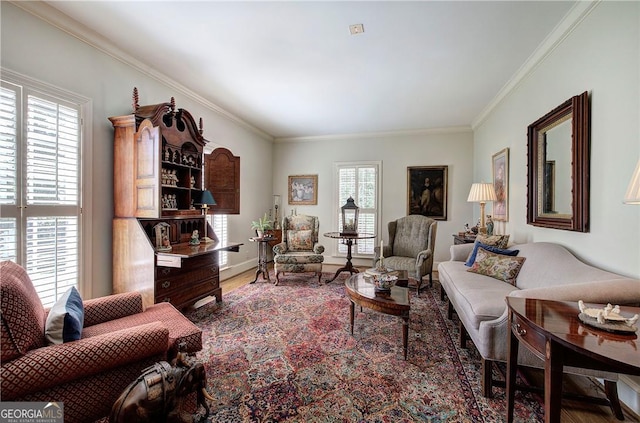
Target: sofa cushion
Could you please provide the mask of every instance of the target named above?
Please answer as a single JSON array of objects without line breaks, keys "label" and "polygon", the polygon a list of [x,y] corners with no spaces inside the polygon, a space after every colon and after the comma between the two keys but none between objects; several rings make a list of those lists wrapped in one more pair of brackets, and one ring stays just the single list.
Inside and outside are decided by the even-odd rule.
[{"label": "sofa cushion", "polygon": [[519,272],[526,258],[522,257],[515,257],[508,255],[497,254],[480,247],[477,252],[476,258],[472,266],[467,271],[488,276],[514,285]]},{"label": "sofa cushion", "polygon": [[482,247],[484,249],[491,252],[511,256],[515,256],[519,254],[519,250],[514,250],[504,249],[489,245],[484,244],[476,241],[472,251],[469,255],[467,260],[464,264],[468,267],[472,266],[475,261],[476,256],[478,248]]},{"label": "sofa cushion", "polygon": [[45,346],[45,312],[40,299],[25,269],[11,261],[5,261],[0,264],[0,308],[2,317],[1,358],[2,362],[21,356],[29,350],[40,347]]},{"label": "sofa cushion", "polygon": [[470,272],[463,262],[457,261],[441,262],[438,268],[440,282],[446,290],[448,298],[454,304],[460,318],[468,329],[477,329],[481,322],[494,320],[502,315],[507,305],[503,299],[517,288],[511,285],[490,277]]},{"label": "sofa cushion", "polygon": [[289,251],[310,251],[313,249],[313,245],[312,230],[289,230],[287,234],[288,245]]},{"label": "sofa cushion", "polygon": [[187,352],[195,352],[202,349],[202,331],[196,326],[181,313],[174,306],[169,303],[163,302],[151,306],[146,309],[144,313],[140,313],[84,328],[82,337],[86,338],[132,327],[132,326],[145,324],[158,321],[164,324],[169,330],[169,354],[174,354],[177,350],[178,344],[185,343]]},{"label": "sofa cushion", "polygon": [[59,298],[49,312],[46,320],[45,329],[45,335],[49,344],[60,344],[73,341],[80,339],[84,321],[84,311],[82,299],[80,295],[75,287],[71,287]]}]

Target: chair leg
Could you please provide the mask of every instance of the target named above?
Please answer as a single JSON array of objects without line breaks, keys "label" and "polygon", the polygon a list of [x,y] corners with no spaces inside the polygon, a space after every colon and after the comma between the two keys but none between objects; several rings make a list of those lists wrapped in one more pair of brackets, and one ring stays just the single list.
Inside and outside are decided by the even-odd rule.
[{"label": "chair leg", "polygon": [[440,285],[440,300],[443,301],[444,301],[445,297],[445,291],[441,283]]},{"label": "chair leg", "polygon": [[279,283],[279,276],[280,272],[276,272],[275,279],[276,277],[275,283],[274,281],[274,286],[277,286]]},{"label": "chair leg", "polygon": [[624,420],[624,416],[621,407],[618,395],[617,386],[617,382],[608,380],[605,380],[604,383],[605,393],[610,403],[610,406],[615,416],[619,420]]},{"label": "chair leg", "polygon": [[317,272],[318,280],[318,284],[321,284],[321,278],[322,272]]},{"label": "chair leg", "polygon": [[487,398],[493,398],[492,387],[492,365],[493,361],[482,358],[481,363],[481,367],[482,375],[481,373],[482,381],[482,388],[483,396]]},{"label": "chair leg", "polygon": [[452,319],[453,315],[453,313],[454,309],[452,304],[450,300],[448,303],[447,312],[447,317],[450,321]]},{"label": "chair leg", "polygon": [[429,287],[432,288],[433,286],[433,282],[432,273],[429,273]]}]

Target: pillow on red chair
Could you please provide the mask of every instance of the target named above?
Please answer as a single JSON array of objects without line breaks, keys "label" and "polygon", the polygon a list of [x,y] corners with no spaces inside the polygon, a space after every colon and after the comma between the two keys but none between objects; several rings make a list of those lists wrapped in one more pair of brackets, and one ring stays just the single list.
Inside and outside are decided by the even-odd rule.
[{"label": "pillow on red chair", "polygon": [[75,287],[71,287],[59,298],[50,310],[46,320],[45,329],[45,334],[47,341],[51,344],[60,344],[77,340],[81,338],[84,321],[84,311],[82,299],[79,293]]}]

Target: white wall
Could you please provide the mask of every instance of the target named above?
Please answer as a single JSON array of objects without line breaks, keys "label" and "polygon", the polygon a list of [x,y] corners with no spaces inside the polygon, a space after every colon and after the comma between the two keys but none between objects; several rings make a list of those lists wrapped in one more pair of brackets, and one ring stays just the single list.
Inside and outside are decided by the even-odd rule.
[{"label": "white wall", "polygon": [[[510,166],[509,219],[506,230],[515,242],[544,241],[557,242],[566,246],[582,259],[605,269],[633,277],[640,277],[640,207],[622,204],[623,197],[640,154],[640,2],[602,2],[595,6],[582,22],[508,95],[497,106],[474,130],[474,177],[490,180],[491,172],[491,155],[505,147],[510,147]],[[591,97],[591,147],[590,232],[582,233],[534,227],[526,224],[527,188],[527,126],[571,97],[588,90]]]},{"label": "white wall", "polygon": [[[334,192],[333,167],[335,162],[368,161],[382,161],[381,230],[376,234],[379,243],[381,233],[384,241],[388,241],[387,223],[407,214],[407,166],[448,166],[448,220],[438,222],[435,256],[435,262],[449,260],[449,247],[453,241],[451,235],[462,229],[465,223],[471,223],[473,206],[465,201],[472,182],[472,161],[473,153],[472,134],[470,129],[456,129],[390,134],[368,134],[276,141],[273,160],[273,193],[281,195],[284,214],[289,214],[292,206],[288,206],[288,175],[318,174],[318,204],[313,206],[297,206],[297,213],[316,215],[320,221],[320,233],[338,230],[335,217],[338,212],[334,205]],[[325,257],[326,263],[344,263],[344,258]],[[327,249],[326,256],[332,251],[329,238],[319,240]],[[370,265],[370,260],[354,260],[354,264]]]},{"label": "white wall", "polygon": [[229,217],[230,239],[245,243],[240,252],[228,254],[231,264],[240,268],[255,265],[256,247],[247,241],[251,233],[249,221],[269,207],[271,200],[271,184],[272,142],[249,128],[226,117],[170,86],[171,81],[161,81],[110,56],[7,2],[1,2],[1,55],[2,67],[93,99],[92,157],[82,158],[94,173],[88,199],[92,204],[92,265],[91,283],[82,296],[95,297],[111,294],[112,266],[111,222],[113,215],[113,129],[107,117],[132,113],[132,88],[138,87],[141,105],[166,102],[174,95],[177,107],[189,110],[196,120],[201,116],[204,121],[204,136],[215,146],[224,146],[241,158],[241,215]]}]

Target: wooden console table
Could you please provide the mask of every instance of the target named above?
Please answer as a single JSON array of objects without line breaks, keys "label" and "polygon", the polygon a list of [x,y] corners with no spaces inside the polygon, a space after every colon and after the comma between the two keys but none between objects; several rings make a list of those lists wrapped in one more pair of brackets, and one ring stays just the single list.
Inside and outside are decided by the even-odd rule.
[{"label": "wooden console table", "polygon": [[477,236],[473,235],[468,235],[462,236],[455,234],[453,236],[452,234],[454,241],[454,245],[464,244],[469,243],[474,243]]},{"label": "wooden console table", "polygon": [[[640,355],[636,349],[637,334],[619,334],[600,330],[584,324],[578,318],[579,310],[577,302],[564,302],[545,300],[507,297],[511,333],[508,339],[507,386],[507,422],[513,422],[515,381],[519,343],[522,342],[528,349],[545,362],[544,379],[545,423],[560,423],[563,366],[567,366],[636,375],[640,375]],[[630,317],[640,312],[639,307],[621,307],[621,313]],[[622,416],[620,405],[611,403],[617,418]],[[616,396],[611,399],[618,401],[616,392],[606,392]],[[589,305],[598,308],[605,305]]]}]

